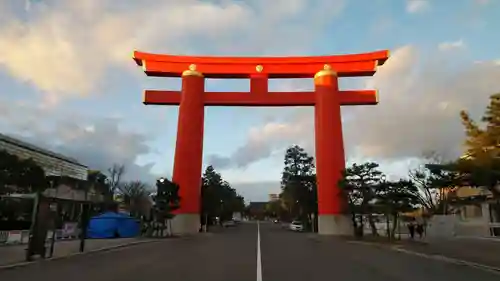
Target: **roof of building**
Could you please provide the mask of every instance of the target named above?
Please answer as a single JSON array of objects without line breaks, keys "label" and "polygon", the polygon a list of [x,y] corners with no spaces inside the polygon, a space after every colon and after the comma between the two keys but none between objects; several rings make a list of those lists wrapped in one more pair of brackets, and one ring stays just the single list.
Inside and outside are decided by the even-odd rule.
[{"label": "roof of building", "polygon": [[87,167],[87,166],[80,163],[75,159],[70,157],[65,156],[61,154],[50,151],[36,146],[20,140],[1,133],[0,134],[0,141],[1,141],[24,148],[28,150],[46,155],[67,162],[83,167]]}]

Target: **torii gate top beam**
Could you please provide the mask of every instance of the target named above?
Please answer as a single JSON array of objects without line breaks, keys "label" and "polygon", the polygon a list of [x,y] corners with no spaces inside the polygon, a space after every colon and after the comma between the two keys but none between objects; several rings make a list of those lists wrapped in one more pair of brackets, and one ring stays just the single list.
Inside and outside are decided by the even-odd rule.
[{"label": "torii gate top beam", "polygon": [[194,65],[197,71],[201,72],[206,78],[251,78],[258,74],[270,78],[312,78],[316,73],[327,65],[337,72],[338,77],[372,76],[376,71],[377,67],[383,64],[389,58],[389,51],[384,50],[369,53],[327,56],[295,57],[220,57],[198,56],[183,56],[155,54],[134,51],[133,57],[137,64],[142,67],[144,71],[148,76],[168,77],[181,77],[182,73]]}]

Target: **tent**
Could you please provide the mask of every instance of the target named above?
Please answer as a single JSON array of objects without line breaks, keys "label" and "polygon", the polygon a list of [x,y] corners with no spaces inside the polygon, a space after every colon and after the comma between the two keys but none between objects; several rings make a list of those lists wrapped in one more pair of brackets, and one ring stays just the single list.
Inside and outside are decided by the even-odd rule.
[{"label": "tent", "polygon": [[107,212],[102,214],[95,216],[90,219],[87,231],[87,238],[114,238],[121,237],[119,238],[134,237],[140,235],[140,226],[139,221],[135,219],[126,214],[111,212]]}]

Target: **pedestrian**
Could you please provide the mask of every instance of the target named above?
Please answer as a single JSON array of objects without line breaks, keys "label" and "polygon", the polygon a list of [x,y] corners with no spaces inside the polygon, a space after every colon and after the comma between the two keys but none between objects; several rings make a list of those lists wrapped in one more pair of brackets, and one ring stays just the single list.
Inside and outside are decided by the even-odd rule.
[{"label": "pedestrian", "polygon": [[411,240],[412,239],[414,239],[415,233],[415,218],[413,218],[409,221],[408,226],[408,228]]},{"label": "pedestrian", "polygon": [[424,224],[422,220],[418,220],[420,221],[417,221],[416,226],[416,231],[419,236],[420,239],[422,239],[424,232]]}]

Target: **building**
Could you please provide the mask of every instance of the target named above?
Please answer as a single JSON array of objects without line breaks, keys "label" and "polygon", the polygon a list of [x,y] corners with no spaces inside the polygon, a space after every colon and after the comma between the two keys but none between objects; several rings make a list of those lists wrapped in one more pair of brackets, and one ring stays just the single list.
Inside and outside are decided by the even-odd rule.
[{"label": "building", "polygon": [[269,194],[269,201],[275,201],[279,200],[279,194]]},{"label": "building", "polygon": [[457,221],[455,225],[455,231],[456,235],[469,236],[500,236],[500,218],[497,213],[496,209],[497,202],[490,191],[485,188],[477,187],[478,188],[468,187],[460,187],[451,194],[458,201],[454,207],[455,214]]},{"label": "building", "polygon": [[267,202],[250,202],[248,206],[249,216],[257,219],[264,219],[265,216],[266,206],[269,203]]},{"label": "building", "polygon": [[8,136],[0,133],[0,150],[4,150],[11,154],[23,159],[32,158],[45,172],[46,176],[56,176],[60,177],[63,176],[75,179],[86,181],[88,173],[88,167],[80,163],[76,160],[54,152],[44,149],[14,138]]}]

